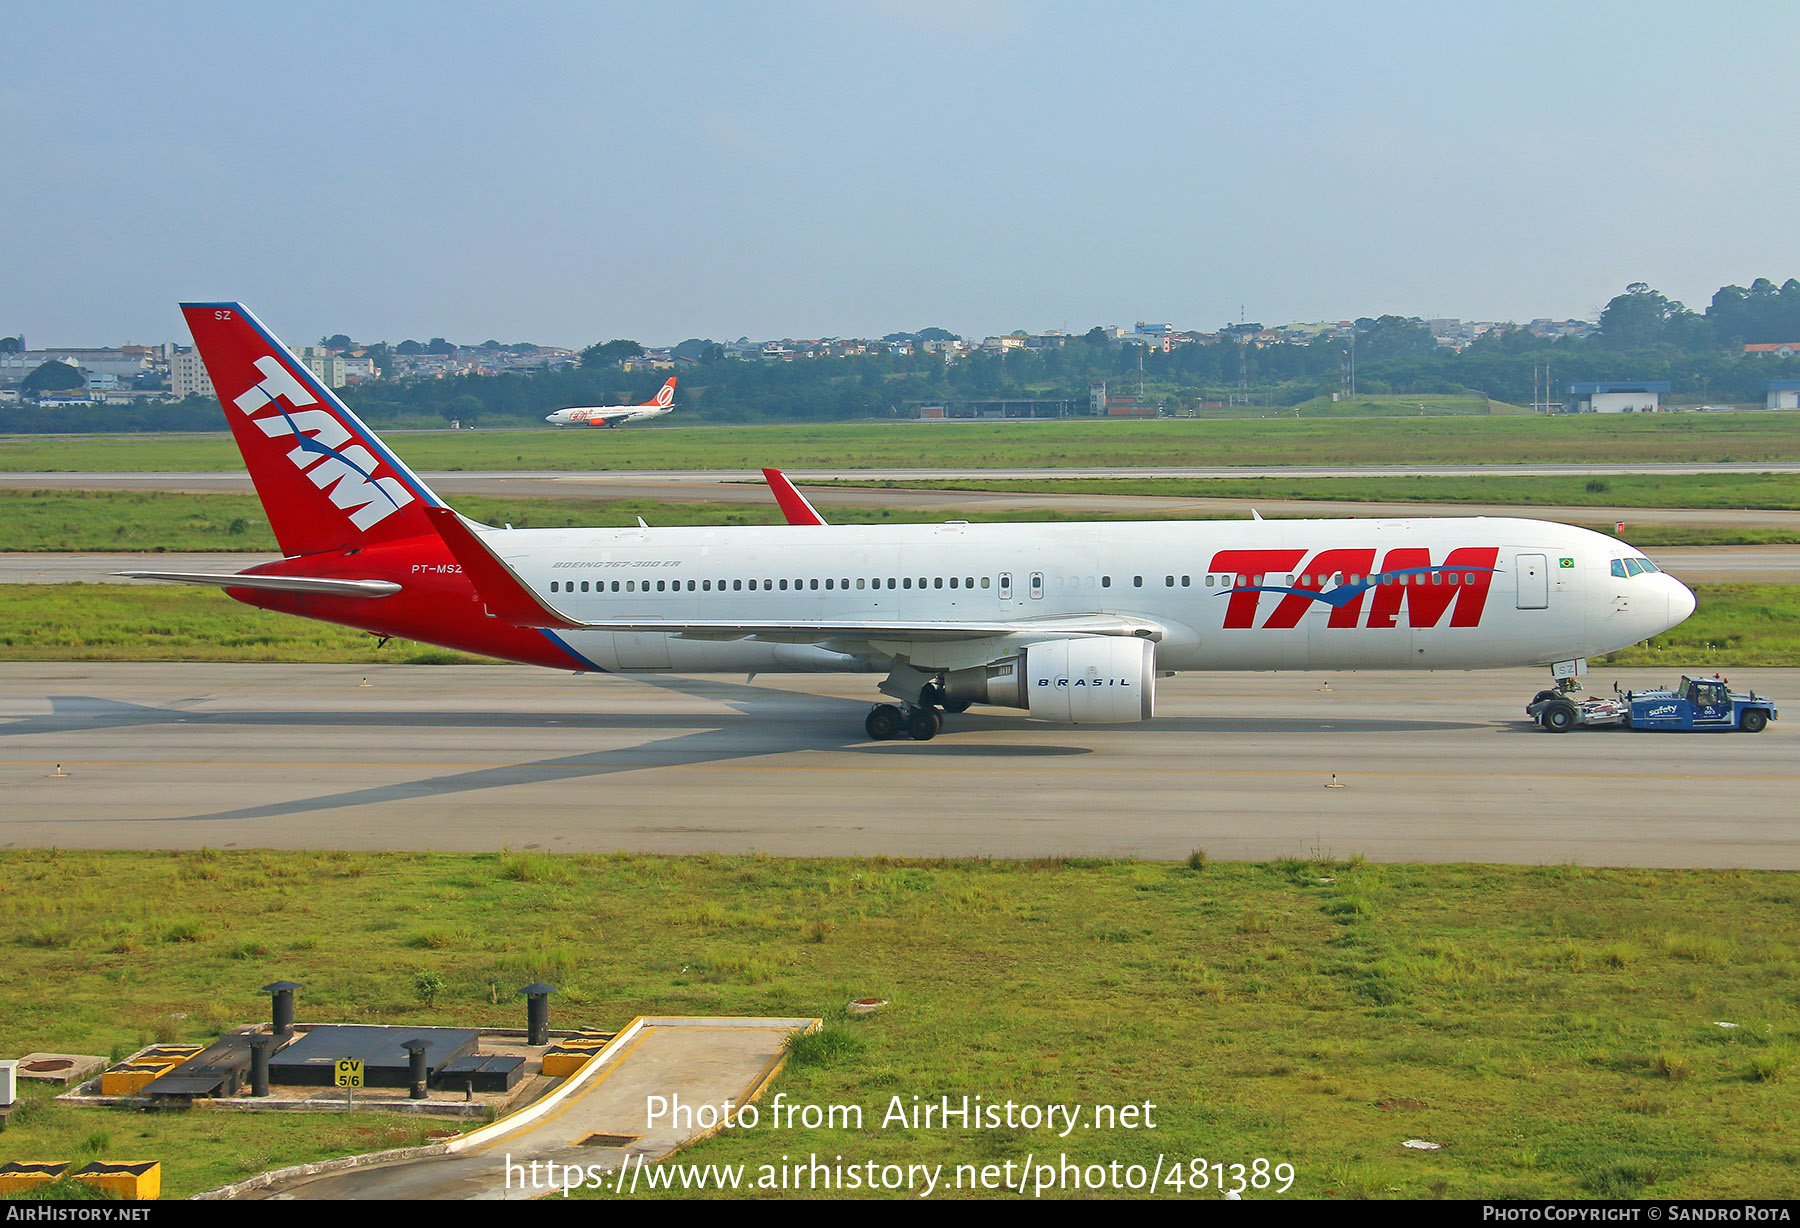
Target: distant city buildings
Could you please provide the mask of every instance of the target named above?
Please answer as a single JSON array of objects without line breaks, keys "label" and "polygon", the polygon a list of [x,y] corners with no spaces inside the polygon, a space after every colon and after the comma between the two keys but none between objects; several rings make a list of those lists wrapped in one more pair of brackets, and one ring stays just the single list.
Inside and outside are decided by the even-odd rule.
[{"label": "distant city buildings", "polygon": [[[618,364],[623,371],[664,371],[693,365],[711,355],[747,362],[792,362],[877,355],[930,355],[948,364],[979,354],[1002,358],[1014,353],[1048,353],[1097,336],[1117,344],[1170,353],[1183,346],[1228,344],[1249,350],[1343,342],[1347,351],[1374,320],[1291,322],[1274,326],[1241,322],[1210,331],[1184,329],[1169,321],[1136,321],[1130,330],[1111,324],[1082,332],[1021,330],[969,341],[936,328],[878,338],[748,339],[646,348]],[[0,403],[48,406],[127,404],[148,399],[214,398],[216,393],[196,352],[184,347],[166,344],[21,350],[0,354]],[[300,347],[295,354],[320,383],[331,390],[376,381],[486,377],[566,367],[582,362],[582,352],[527,343],[454,346],[443,341],[361,344],[340,335],[318,345]],[[1037,416],[1087,412],[1112,417],[1154,415],[1162,406],[1096,384],[1085,407],[1078,401],[956,403],[933,409],[944,416]],[[1482,338],[1518,329],[1545,340],[1588,337],[1597,327],[1592,321],[1539,318],[1526,323],[1412,317],[1408,323],[1428,331],[1439,347],[1459,352]],[[1655,412],[1671,386],[1667,380],[1632,383],[1569,383],[1564,412]],[[47,362],[63,362],[81,374],[81,386],[33,395],[20,389],[25,378]],[[1765,381],[1765,391],[1770,408],[1796,408],[1800,381]],[[1800,342],[1745,344],[1743,355],[1790,359],[1800,353]]]},{"label": "distant city buildings", "polygon": [[170,396],[177,400],[196,395],[210,397],[216,396],[214,388],[197,351],[191,348],[177,350],[170,356],[169,365]]},{"label": "distant city buildings", "polygon": [[160,364],[166,362],[167,346],[128,345],[114,348],[70,347],[0,353],[0,387],[17,388],[30,373],[47,361],[58,361],[80,370],[88,381],[104,378],[127,385],[141,376],[154,373]]}]

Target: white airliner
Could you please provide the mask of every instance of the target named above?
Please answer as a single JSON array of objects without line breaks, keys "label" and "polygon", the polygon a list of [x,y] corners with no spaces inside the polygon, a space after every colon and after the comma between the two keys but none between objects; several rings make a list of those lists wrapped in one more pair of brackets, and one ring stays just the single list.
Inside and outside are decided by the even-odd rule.
[{"label": "white airliner", "polygon": [[1024,710],[1034,719],[1072,724],[1136,722],[1152,718],[1157,680],[1179,670],[1370,668],[1456,669],[1576,663],[1672,628],[1695,609],[1691,592],[1628,545],[1590,531],[1531,519],[1485,518],[834,526],[791,507],[792,525],[736,528],[492,529],[454,513],[249,313],[236,303],[184,304],[185,315],[286,558],[234,575],[152,572],[126,574],[219,586],[245,603],[521,662],[585,671],[741,672],[860,672],[885,675],[864,728],[871,738],[933,738],[946,712],[981,703]]},{"label": "white airliner", "polygon": [[645,421],[671,413],[677,377],[670,377],[651,400],[637,405],[602,406],[565,408],[547,416],[546,421],[559,427],[582,426],[616,428],[637,421]]}]

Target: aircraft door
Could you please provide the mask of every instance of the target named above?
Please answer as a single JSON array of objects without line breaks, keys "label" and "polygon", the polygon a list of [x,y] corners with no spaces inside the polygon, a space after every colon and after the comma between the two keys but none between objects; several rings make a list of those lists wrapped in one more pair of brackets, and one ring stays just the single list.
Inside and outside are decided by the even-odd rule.
[{"label": "aircraft door", "polygon": [[1044,572],[1032,572],[1030,576],[1030,598],[1040,600],[1044,597],[1045,587]]},{"label": "aircraft door", "polygon": [[1001,572],[998,577],[998,595],[1001,602],[1009,602],[1013,599],[1012,578],[1011,572]]},{"label": "aircraft door", "polygon": [[1546,556],[1541,554],[1520,554],[1516,557],[1517,609],[1547,609],[1549,602],[1549,582]]}]

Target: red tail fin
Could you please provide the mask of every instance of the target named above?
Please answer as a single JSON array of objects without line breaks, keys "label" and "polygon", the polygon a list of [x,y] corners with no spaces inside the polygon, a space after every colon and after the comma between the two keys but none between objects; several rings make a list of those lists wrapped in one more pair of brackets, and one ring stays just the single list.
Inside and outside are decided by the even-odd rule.
[{"label": "red tail fin", "polygon": [[672,404],[677,377],[670,377],[651,401],[642,403],[646,406],[667,407]]},{"label": "red tail fin", "polygon": [[797,489],[780,469],[763,468],[762,472],[775,497],[789,525],[808,525],[823,526],[827,523],[808,500]]},{"label": "red tail fin", "polygon": [[436,532],[424,512],[443,503],[327,388],[248,311],[236,303],[182,304],[183,312],[282,551],[289,556],[319,553]]}]

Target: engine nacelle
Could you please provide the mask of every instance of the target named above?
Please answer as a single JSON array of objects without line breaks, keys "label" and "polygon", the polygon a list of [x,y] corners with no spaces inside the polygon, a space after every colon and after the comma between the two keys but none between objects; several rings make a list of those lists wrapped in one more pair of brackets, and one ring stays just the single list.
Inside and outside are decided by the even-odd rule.
[{"label": "engine nacelle", "polygon": [[1027,649],[1025,677],[1031,718],[1069,724],[1129,723],[1149,719],[1154,715],[1155,645],[1145,638],[1096,637],[1035,643]]},{"label": "engine nacelle", "polygon": [[945,696],[951,703],[963,701],[1028,709],[1032,719],[1071,724],[1129,723],[1149,719],[1154,715],[1155,644],[1143,638],[1084,637],[1031,644],[1023,654],[979,667],[950,672],[944,679]]}]

